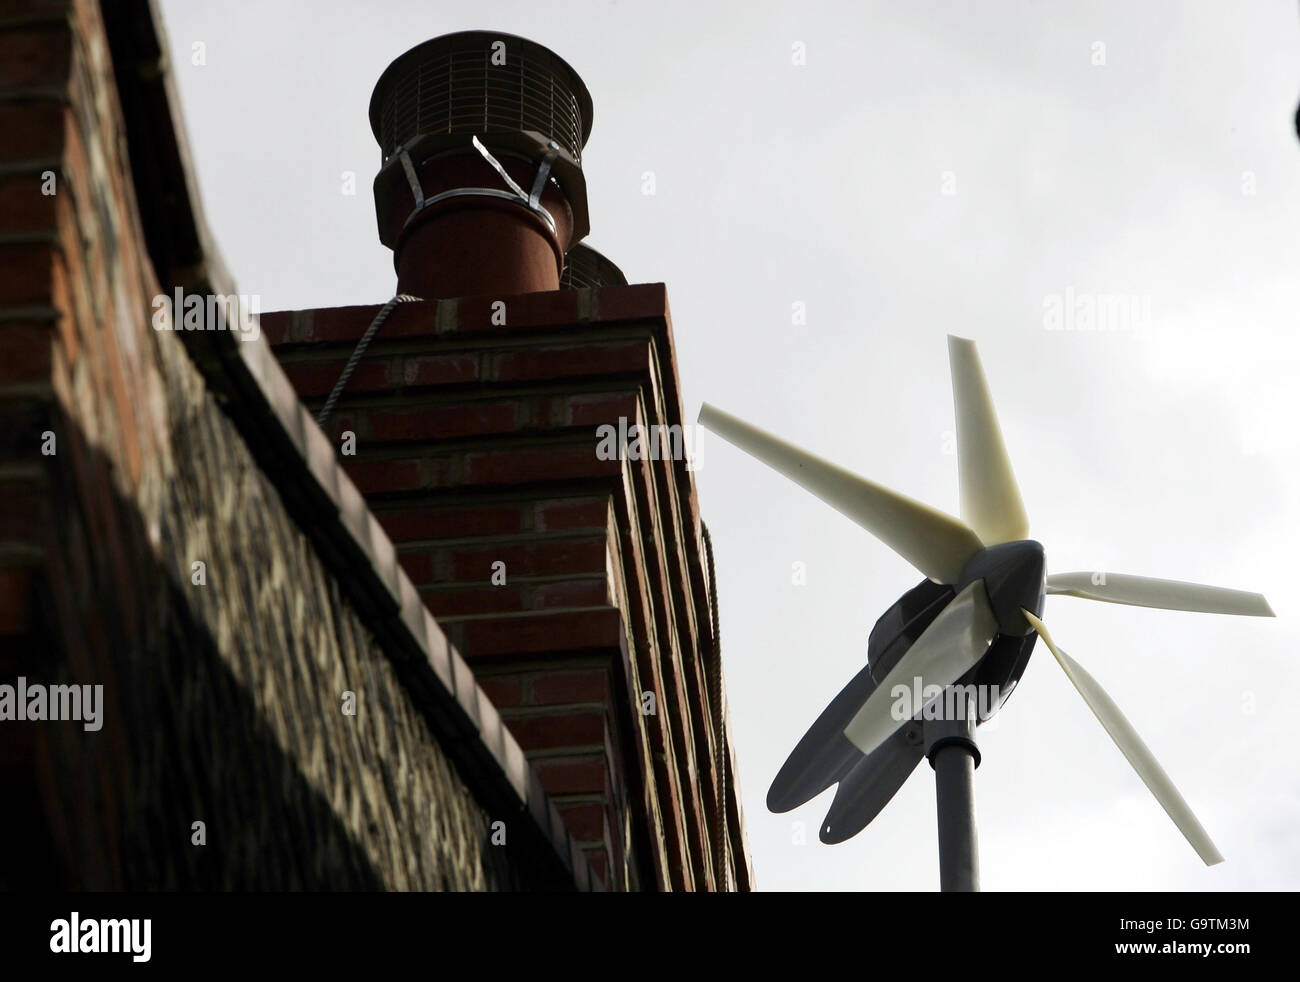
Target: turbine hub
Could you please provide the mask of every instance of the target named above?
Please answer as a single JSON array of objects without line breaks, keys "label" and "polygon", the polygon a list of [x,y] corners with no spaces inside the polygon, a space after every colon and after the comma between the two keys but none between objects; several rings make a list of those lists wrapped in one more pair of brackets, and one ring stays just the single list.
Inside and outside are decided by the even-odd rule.
[{"label": "turbine hub", "polygon": [[958,593],[974,580],[983,580],[1001,634],[1022,637],[1032,633],[1033,628],[1021,612],[1023,607],[1041,617],[1046,593],[1046,565],[1044,547],[1036,540],[1019,540],[986,547],[970,559],[964,567],[956,587]]}]

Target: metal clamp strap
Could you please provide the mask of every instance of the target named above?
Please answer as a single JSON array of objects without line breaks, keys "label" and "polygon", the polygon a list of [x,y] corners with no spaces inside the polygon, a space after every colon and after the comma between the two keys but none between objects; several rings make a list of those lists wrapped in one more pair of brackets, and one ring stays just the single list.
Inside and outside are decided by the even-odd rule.
[{"label": "metal clamp strap", "polygon": [[509,187],[509,191],[479,187],[451,189],[426,198],[413,164],[404,147],[398,147],[396,154],[412,190],[415,206],[403,224],[403,231],[426,208],[448,199],[466,196],[489,197],[514,203],[526,208],[541,218],[553,236],[558,236],[555,219],[541,203],[541,195],[549,178],[554,161],[558,153],[558,145],[553,141],[549,141],[547,152],[539,163],[530,194],[525,192],[510,176],[501,164],[479,140],[477,136],[472,136],[472,144]]}]

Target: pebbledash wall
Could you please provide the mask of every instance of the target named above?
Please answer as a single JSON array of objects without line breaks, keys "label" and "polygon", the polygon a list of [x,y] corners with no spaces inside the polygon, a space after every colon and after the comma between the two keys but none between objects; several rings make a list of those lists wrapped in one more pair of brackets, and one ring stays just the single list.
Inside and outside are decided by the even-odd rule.
[{"label": "pebbledash wall", "polygon": [[[323,432],[312,415],[376,307],[263,315],[260,332],[153,330],[154,296],[235,294],[202,221],[155,7],[150,0],[0,1],[0,563],[0,683],[103,685],[102,723],[0,720],[0,888],[748,889],[751,884],[716,657],[712,584],[690,475],[683,461],[604,461],[595,453],[594,426],[613,419],[681,423],[666,299],[661,286],[548,291],[509,298],[509,331],[493,324],[486,300],[442,299],[399,306]],[[358,440],[355,458],[338,453],[343,430]],[[490,579],[496,561],[505,562],[506,584]]]}]

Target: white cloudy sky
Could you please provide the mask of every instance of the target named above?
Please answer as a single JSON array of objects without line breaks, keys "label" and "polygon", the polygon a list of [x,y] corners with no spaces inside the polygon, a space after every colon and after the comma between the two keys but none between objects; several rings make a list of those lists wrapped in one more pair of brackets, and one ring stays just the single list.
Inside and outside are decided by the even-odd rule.
[{"label": "white cloudy sky", "polygon": [[[944,438],[953,426],[945,334],[977,339],[1032,522],[1054,570],[1099,568],[1266,591],[1279,617],[1273,621],[1159,612],[1053,597],[1045,614],[1057,639],[1111,691],[1178,784],[1229,861],[1206,870],[1115,749],[1040,643],[1018,692],[982,739],[977,798],[985,889],[1300,889],[1300,759],[1289,700],[1300,690],[1297,638],[1300,370],[1300,152],[1291,121],[1300,90],[1300,29],[1295,2],[899,2],[883,3],[516,2],[161,0],[208,218],[241,292],[262,294],[264,310],[381,302],[393,293],[392,255],[377,242],[369,183],[380,159],[365,117],[373,82],[394,56],[429,36],[476,27],[520,34],[552,47],[579,71],[595,98],[595,126],[585,155],[594,245],[636,281],[668,283],[687,415],[707,400],[936,507],[957,511],[957,467]],[[800,734],[861,663],[873,620],[921,576],[847,520],[733,448],[704,436],[699,495],[717,545],[725,661],[750,846],[760,889],[933,889],[937,884],[933,782],[924,764],[877,821],[847,845],[822,847],[815,835],[833,792],[786,816],[766,813],[765,789]],[[1045,330],[1044,301],[1067,292],[1145,297],[1150,324],[1119,332]],[[339,193],[343,170],[359,174],[357,196]],[[807,585],[791,585],[793,562],[807,563]],[[206,44],[206,66],[189,64],[193,42]],[[792,303],[806,303],[807,324],[791,324]],[[656,194],[642,194],[643,172],[655,172]],[[795,42],[806,45],[806,65],[791,64]]]}]

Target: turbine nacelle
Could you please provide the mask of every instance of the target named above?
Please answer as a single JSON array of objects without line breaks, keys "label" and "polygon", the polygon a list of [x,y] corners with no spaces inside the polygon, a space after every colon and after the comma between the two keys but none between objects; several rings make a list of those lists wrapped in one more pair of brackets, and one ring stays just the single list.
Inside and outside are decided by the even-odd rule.
[{"label": "turbine nacelle", "polygon": [[1047,579],[1045,553],[1042,544],[1034,540],[1020,540],[992,545],[981,550],[966,563],[955,586],[959,593],[974,581],[982,579],[1000,634],[1023,638],[1035,630],[1022,613],[1027,609],[1037,616],[1042,615],[1047,589]]}]

